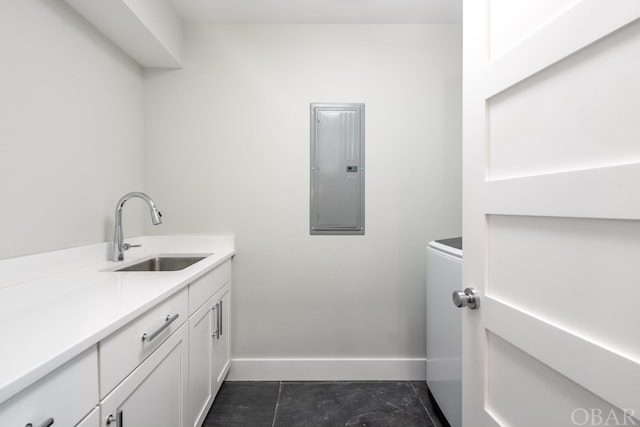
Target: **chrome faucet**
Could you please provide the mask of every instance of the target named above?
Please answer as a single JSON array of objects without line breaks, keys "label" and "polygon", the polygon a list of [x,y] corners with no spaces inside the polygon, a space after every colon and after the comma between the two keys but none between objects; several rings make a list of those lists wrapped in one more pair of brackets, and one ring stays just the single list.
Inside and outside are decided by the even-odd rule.
[{"label": "chrome faucet", "polygon": [[113,261],[123,261],[123,252],[131,247],[141,246],[139,245],[131,245],[123,242],[122,219],[122,210],[125,202],[131,198],[136,197],[143,199],[149,207],[152,221],[154,225],[162,224],[161,214],[157,209],[152,199],[144,193],[140,192],[131,192],[124,195],[117,203],[115,214],[115,226],[113,246]]}]

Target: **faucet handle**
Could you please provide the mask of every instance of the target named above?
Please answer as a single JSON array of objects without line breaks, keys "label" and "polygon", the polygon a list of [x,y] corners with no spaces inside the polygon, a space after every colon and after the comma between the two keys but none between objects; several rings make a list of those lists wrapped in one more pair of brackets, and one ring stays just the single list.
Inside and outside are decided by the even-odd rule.
[{"label": "faucet handle", "polygon": [[138,247],[142,247],[142,244],[133,245],[128,243],[123,243],[122,248],[125,251],[130,249],[131,248]]}]

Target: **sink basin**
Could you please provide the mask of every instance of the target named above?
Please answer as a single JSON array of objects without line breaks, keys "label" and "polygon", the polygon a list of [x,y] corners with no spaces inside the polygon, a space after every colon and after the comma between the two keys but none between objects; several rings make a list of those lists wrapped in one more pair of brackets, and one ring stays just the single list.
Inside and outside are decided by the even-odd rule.
[{"label": "sink basin", "polygon": [[204,256],[182,257],[167,256],[161,256],[148,259],[126,267],[116,270],[117,272],[132,271],[140,271],[144,272],[155,271],[176,271],[181,270],[207,257]]}]

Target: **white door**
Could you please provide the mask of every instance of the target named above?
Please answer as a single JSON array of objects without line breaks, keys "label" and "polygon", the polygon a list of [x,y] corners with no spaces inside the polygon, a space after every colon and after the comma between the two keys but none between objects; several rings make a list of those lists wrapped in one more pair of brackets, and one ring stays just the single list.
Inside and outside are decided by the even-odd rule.
[{"label": "white door", "polygon": [[640,294],[640,25],[640,0],[464,0],[464,264],[463,283],[478,290],[481,303],[475,311],[463,307],[463,426],[561,427],[579,425],[640,425],[640,310],[636,296]]}]

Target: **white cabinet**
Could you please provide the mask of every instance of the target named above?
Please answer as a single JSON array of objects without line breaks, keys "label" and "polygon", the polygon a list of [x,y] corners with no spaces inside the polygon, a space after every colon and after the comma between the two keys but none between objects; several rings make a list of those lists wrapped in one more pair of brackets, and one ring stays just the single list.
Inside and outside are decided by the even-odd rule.
[{"label": "white cabinet", "polygon": [[100,397],[103,398],[137,366],[151,354],[175,331],[187,320],[188,304],[188,292],[185,288],[179,292],[160,303],[100,342]]},{"label": "white cabinet", "polygon": [[98,404],[98,393],[97,354],[95,345],[7,401],[0,405],[0,426],[14,426],[21,427],[31,424],[35,426],[73,426],[80,422]]},{"label": "white cabinet", "polygon": [[228,260],[211,271],[189,284],[189,317],[199,308],[231,279],[231,260]]},{"label": "white cabinet", "polygon": [[188,330],[187,322],[188,304],[188,289],[185,288],[149,310],[139,317],[100,342],[100,368],[102,407],[101,426],[116,427],[126,426],[145,427],[187,427],[188,417]]},{"label": "white cabinet", "polygon": [[230,261],[190,285],[189,292],[190,308],[200,307],[189,317],[189,427],[198,427],[202,424],[225,377],[230,367],[230,346],[231,270]]},{"label": "white cabinet", "polygon": [[212,335],[214,328],[213,323],[217,315],[214,310],[214,300],[212,296],[204,305],[189,318],[189,426],[196,427],[201,425],[208,412],[213,401],[212,385],[213,353],[213,345],[214,339]]},{"label": "white cabinet", "polygon": [[154,306],[116,331],[60,367],[6,401],[0,404],[0,426],[95,427],[190,427],[201,425],[230,366],[231,261],[228,260]]},{"label": "white cabinet", "polygon": [[188,427],[188,413],[187,409],[188,397],[188,325],[183,325],[160,346],[137,368],[102,401],[102,414],[101,427],[119,427],[123,426],[142,427]]},{"label": "white cabinet", "polygon": [[214,297],[217,318],[213,344],[213,359],[212,394],[215,397],[230,368],[230,345],[231,293],[231,283],[227,283]]}]

